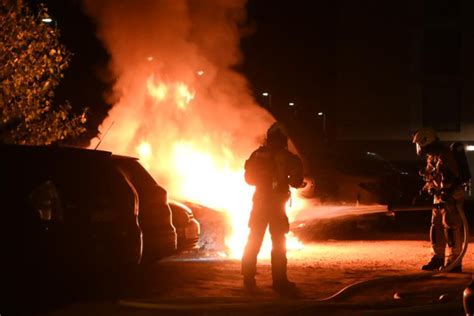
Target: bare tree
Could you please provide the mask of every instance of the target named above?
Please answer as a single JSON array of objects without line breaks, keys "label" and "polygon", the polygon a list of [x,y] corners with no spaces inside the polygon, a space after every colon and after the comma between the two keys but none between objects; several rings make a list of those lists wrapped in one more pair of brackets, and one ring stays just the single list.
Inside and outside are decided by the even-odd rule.
[{"label": "bare tree", "polygon": [[6,143],[29,144],[35,145],[50,144],[69,138],[75,137],[85,131],[86,113],[73,114],[71,107],[68,103],[61,105],[53,105],[54,90],[63,76],[63,72],[69,66],[70,54],[64,46],[59,42],[59,32],[56,27],[44,22],[48,14],[47,8],[42,4],[34,15],[31,10],[19,2],[13,4],[3,0],[0,4],[0,133],[0,141]]}]

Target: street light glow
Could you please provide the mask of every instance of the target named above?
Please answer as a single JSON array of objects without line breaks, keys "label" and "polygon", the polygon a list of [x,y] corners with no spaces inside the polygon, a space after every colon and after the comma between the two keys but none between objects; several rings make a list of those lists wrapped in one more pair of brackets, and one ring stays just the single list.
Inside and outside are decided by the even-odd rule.
[{"label": "street light glow", "polygon": [[47,17],[44,18],[43,17],[41,21],[45,23],[50,23],[54,20],[51,19],[53,18]]},{"label": "street light glow", "polygon": [[262,95],[263,96],[268,98],[268,107],[271,107],[272,103],[272,96],[271,94],[267,92],[263,92]]},{"label": "street light glow", "polygon": [[466,147],[466,151],[474,151],[474,145],[467,145]]},{"label": "street light glow", "polygon": [[198,72],[197,70],[197,75],[201,76],[205,73],[204,72],[203,70],[199,70]]},{"label": "street light glow", "polygon": [[296,104],[293,102],[289,102],[289,106],[294,106]]},{"label": "street light glow", "polygon": [[149,56],[148,58],[147,56],[147,60],[150,62],[154,60],[153,56]]},{"label": "street light glow", "polygon": [[322,116],[325,114],[322,112],[318,112],[317,114],[318,116]]}]

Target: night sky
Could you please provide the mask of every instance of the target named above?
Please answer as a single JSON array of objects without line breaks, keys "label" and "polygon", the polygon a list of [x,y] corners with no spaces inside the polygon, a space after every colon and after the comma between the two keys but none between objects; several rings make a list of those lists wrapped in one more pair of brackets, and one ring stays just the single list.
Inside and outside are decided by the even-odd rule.
[{"label": "night sky", "polygon": [[[289,114],[287,110],[288,102],[294,102],[300,111],[320,111],[324,106],[318,100],[318,93],[326,79],[321,70],[325,59],[330,56],[332,47],[328,43],[331,39],[331,34],[334,27],[330,24],[335,12],[334,8],[329,5],[316,6],[306,1],[297,1],[290,5],[284,2],[273,2],[269,8],[267,1],[248,1],[248,17],[247,34],[242,42],[244,60],[239,69],[248,79],[258,102],[264,106],[268,106],[268,100],[260,95],[264,91],[271,92],[273,107],[269,110],[280,119],[285,120]],[[111,79],[107,72],[108,54],[95,35],[95,26],[92,20],[82,13],[80,0],[61,1],[57,0],[46,1],[62,33],[62,41],[74,54],[71,64],[61,85],[57,90],[57,102],[67,99],[76,107],[86,106],[90,107],[90,119],[89,124],[91,131],[88,136],[92,135],[109,108],[108,101],[104,97],[111,86]],[[79,89],[80,93],[75,92]]]},{"label": "night sky", "polygon": [[[319,4],[301,0],[290,3],[277,1],[272,2],[270,6],[268,1],[249,1],[247,5],[248,15],[248,24],[245,28],[247,33],[242,41],[243,63],[237,68],[249,79],[251,88],[258,103],[268,107],[268,99],[260,95],[264,91],[272,93],[272,107],[270,111],[279,119],[291,125],[289,118],[295,119],[295,110],[303,117],[310,117],[315,120],[321,119],[312,115],[329,107],[323,99],[327,95],[320,92],[329,89],[328,84],[335,72],[327,67],[334,51],[334,35],[336,31],[337,8],[331,5],[332,1],[326,1]],[[95,35],[95,27],[92,20],[81,12],[81,0],[48,0],[46,2],[55,18],[62,33],[62,41],[74,54],[72,62],[61,85],[57,90],[57,102],[67,99],[76,107],[90,106],[90,118],[89,125],[91,130],[87,137],[91,136],[109,108],[108,102],[103,97],[111,86],[111,79],[107,73],[108,54]],[[294,102],[297,106],[291,109],[287,107],[289,102]],[[75,93],[79,88],[81,93]],[[307,124],[315,123],[310,120]]]},{"label": "night sky", "polygon": [[[242,69],[249,79],[258,101],[265,105],[267,100],[260,93],[267,90],[272,94],[273,114],[291,127],[296,139],[303,141],[308,148],[321,139],[321,118],[315,115],[321,110],[327,115],[328,135],[331,139],[384,140],[409,142],[412,132],[422,126],[431,126],[440,131],[459,133],[444,136],[453,139],[468,140],[474,136],[462,129],[474,123],[474,97],[472,91],[474,68],[471,57],[474,52],[474,24],[472,18],[474,7],[473,2],[460,0],[446,1],[439,0],[387,1],[366,0],[362,1],[337,0],[333,1],[299,1],[285,2],[251,1],[247,4],[250,24],[255,26],[255,32],[241,42],[246,59]],[[296,109],[288,106],[290,101],[296,102]]]},{"label": "night sky", "polygon": [[[284,2],[274,2],[270,5],[265,1],[249,1],[248,6],[248,16],[250,25],[254,27],[254,32],[243,40],[242,44],[245,60],[242,69],[250,81],[255,92],[259,98],[262,91],[270,91],[274,97],[273,104],[278,107],[287,105],[292,100],[297,106],[312,107],[318,110],[321,106],[317,101],[320,97],[319,93],[328,77],[328,71],[324,66],[334,53],[337,13],[336,8],[330,5],[331,1],[319,2],[295,1],[290,5]],[[260,100],[262,104],[266,104],[265,100]]]},{"label": "night sky", "polygon": [[[269,110],[280,120],[286,123],[297,138],[309,132],[311,141],[321,139],[321,118],[316,115],[322,110],[327,116],[329,133],[333,135],[346,131],[358,130],[358,124],[381,129],[382,136],[389,130],[401,128],[401,135],[409,135],[411,126],[416,123],[411,108],[402,108],[419,94],[416,89],[423,65],[419,58],[423,50],[417,37],[431,18],[435,20],[447,16],[447,23],[458,23],[462,30],[473,28],[463,22],[468,19],[460,9],[460,1],[429,1],[430,5],[426,6],[424,1],[343,1],[268,1],[250,0],[247,5],[248,23],[245,28],[247,33],[241,43],[244,60],[238,68],[249,80],[250,86],[259,104],[268,108],[268,98],[261,96],[262,91],[272,94],[272,106]],[[72,64],[57,92],[57,100],[69,99],[75,107],[91,106],[90,120],[91,136],[110,107],[104,97],[113,80],[107,73],[108,54],[95,36],[95,27],[92,21],[81,12],[81,2],[77,0],[46,0],[62,32],[62,40],[74,54]],[[430,61],[434,64],[447,59],[462,60],[460,52],[441,40],[434,45],[441,54]],[[390,117],[390,120],[379,120],[380,116]],[[292,108],[287,105],[292,101],[297,105]],[[360,135],[371,135],[366,127],[366,132]]]},{"label": "night sky", "polygon": [[[272,93],[275,111],[292,101],[301,106],[321,109],[315,100],[325,78],[321,69],[331,54],[331,43],[335,26],[333,19],[336,12],[335,8],[328,4],[315,4],[299,0],[291,4],[275,1],[269,7],[267,1],[249,1],[247,6],[248,10],[248,31],[242,42],[244,60],[239,69],[250,81],[251,86],[260,104],[267,105],[267,100],[260,96],[264,90]],[[62,89],[58,89],[59,98],[78,98],[78,103],[102,103],[98,97],[107,84],[103,82],[106,77],[107,53],[95,36],[95,27],[91,19],[81,12],[81,2],[77,0],[60,1],[56,0],[46,1],[62,33],[62,41],[75,54]],[[71,94],[69,86],[80,82],[89,86],[81,95]],[[90,81],[97,81],[89,85]],[[102,83],[97,87],[97,82]]]}]

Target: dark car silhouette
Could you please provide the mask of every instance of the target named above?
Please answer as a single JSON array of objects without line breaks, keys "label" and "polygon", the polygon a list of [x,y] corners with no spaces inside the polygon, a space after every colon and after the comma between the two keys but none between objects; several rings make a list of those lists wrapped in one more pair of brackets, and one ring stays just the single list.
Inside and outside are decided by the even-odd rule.
[{"label": "dark car silhouette", "polygon": [[[109,152],[72,148],[37,146],[13,146],[1,145],[0,164],[2,188],[1,192],[5,217],[2,223],[3,232],[10,232],[12,249],[16,255],[15,259],[33,267],[37,264],[47,264],[60,261],[63,265],[84,267],[102,265],[115,267],[139,263],[142,259],[142,252],[149,258],[158,258],[173,253],[176,249],[176,234],[171,222],[171,214],[166,198],[166,191],[155,183],[149,174],[132,158],[114,156]],[[125,162],[140,171],[132,176],[126,173],[126,168],[117,168]],[[135,178],[136,174],[140,174],[140,179]]]},{"label": "dark car silhouette", "polygon": [[150,262],[174,253],[177,248],[177,236],[176,231],[172,224],[171,210],[167,202],[167,191],[159,185],[143,166],[139,162],[136,158],[124,156],[113,155],[112,158],[114,164],[129,180],[137,191],[139,199],[139,220],[140,226],[143,232],[143,258],[144,262]]},{"label": "dark car silhouette", "polygon": [[327,203],[380,204],[388,205],[393,201],[399,199],[400,191],[400,173],[398,169],[378,154],[373,152],[355,151],[342,148],[322,151],[317,154],[317,158],[312,161],[310,168],[314,178],[314,195],[323,202]]}]

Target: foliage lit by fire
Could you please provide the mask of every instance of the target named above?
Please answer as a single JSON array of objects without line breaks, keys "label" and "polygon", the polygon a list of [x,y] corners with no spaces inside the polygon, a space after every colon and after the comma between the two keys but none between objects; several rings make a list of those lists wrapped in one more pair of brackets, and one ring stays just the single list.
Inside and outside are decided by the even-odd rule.
[{"label": "foliage lit by fire", "polygon": [[0,5],[0,25],[1,29],[0,44],[0,138],[3,142],[35,145],[50,144],[70,137],[74,137],[85,131],[84,125],[86,118],[84,113],[77,115],[71,114],[71,108],[70,104],[53,105],[54,90],[63,76],[63,71],[68,67],[70,54],[60,42],[58,29],[41,21],[48,13],[46,7],[41,6],[37,14],[33,14],[26,6],[18,8],[4,1]]}]

